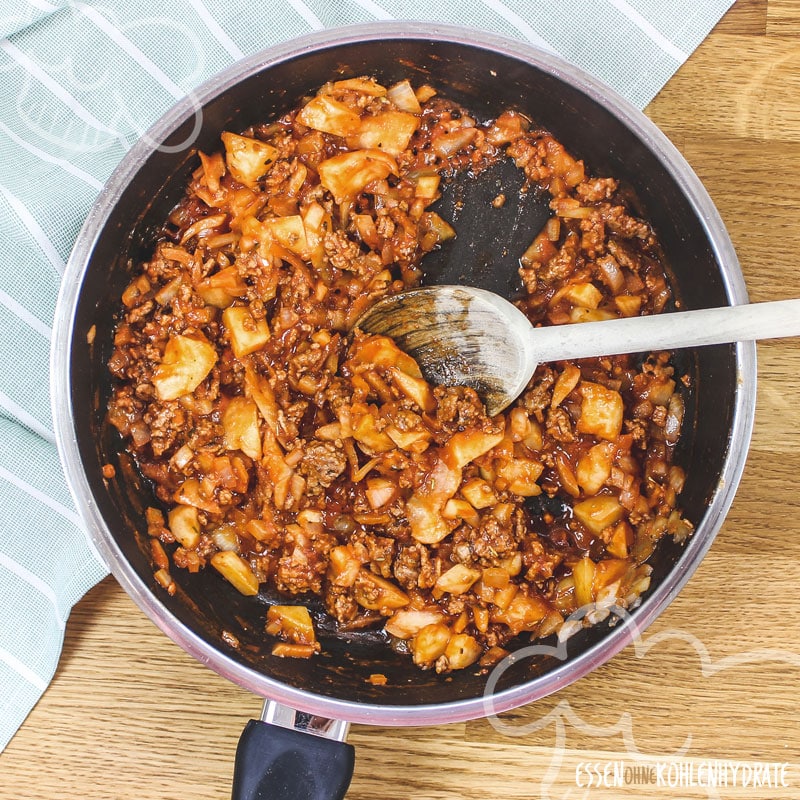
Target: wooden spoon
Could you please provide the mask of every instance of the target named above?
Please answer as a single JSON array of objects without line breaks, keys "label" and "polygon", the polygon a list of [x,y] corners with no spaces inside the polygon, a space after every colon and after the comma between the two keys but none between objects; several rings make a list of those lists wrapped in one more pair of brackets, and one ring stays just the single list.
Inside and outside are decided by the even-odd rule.
[{"label": "wooden spoon", "polygon": [[416,288],[381,300],[358,319],[356,326],[367,332],[390,336],[400,348],[416,359],[427,380],[439,385],[466,385],[474,388],[485,402],[490,416],[499,413],[515,400],[525,388],[539,363],[584,358],[800,335],[800,299],[795,299],[536,328],[519,309],[495,293],[477,288],[445,285]]}]

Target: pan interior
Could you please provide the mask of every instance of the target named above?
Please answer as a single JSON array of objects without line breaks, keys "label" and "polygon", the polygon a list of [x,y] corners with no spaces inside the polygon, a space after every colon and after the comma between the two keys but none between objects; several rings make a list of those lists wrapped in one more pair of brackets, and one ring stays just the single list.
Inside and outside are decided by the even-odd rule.
[{"label": "pan interior", "polygon": [[[438,704],[482,697],[487,677],[469,669],[442,677],[413,668],[408,657],[391,652],[378,633],[322,637],[323,654],[307,661],[272,657],[263,633],[267,597],[244,598],[210,569],[194,575],[175,569],[178,592],[170,598],[155,583],[145,549],[147,538],[143,512],[152,502],[150,491],[121,450],[120,438],[104,421],[111,384],[106,366],[112,347],[112,333],[120,295],[130,279],[131,264],[149,256],[158,227],[181,196],[187,177],[198,163],[193,152],[170,153],[162,149],[151,152],[125,189],[95,240],[75,311],[70,368],[75,431],[83,466],[98,508],[117,547],[141,586],[156,594],[165,612],[234,662],[289,686],[349,702],[394,706]],[[575,155],[585,160],[591,174],[614,176],[634,189],[640,212],[654,224],[671,267],[673,288],[687,309],[727,304],[726,288],[702,221],[664,164],[608,109],[550,72],[513,57],[465,44],[401,38],[324,47],[262,68],[205,104],[196,148],[207,152],[217,148],[219,133],[276,117],[324,82],[337,77],[370,75],[385,84],[408,78],[415,84],[428,83],[481,118],[490,118],[510,107],[521,111],[551,131]],[[547,216],[547,199],[525,199],[525,213],[490,227],[483,223],[486,198],[515,176],[499,173],[490,177],[498,184],[460,182],[442,202],[442,215],[453,212],[458,236],[453,245],[427,257],[426,283],[466,283],[491,289],[511,298],[517,290],[516,253],[528,244]],[[737,386],[735,348],[721,346],[680,353],[678,368],[690,376],[684,437],[677,458],[690,477],[680,502],[688,519],[700,524],[717,486],[728,451]],[[553,670],[570,668],[552,657],[523,660],[500,679],[499,690],[527,682]],[[686,548],[665,540],[654,555],[652,593],[681,564]],[[583,631],[570,640],[568,660],[602,643],[613,631],[607,624]],[[167,141],[183,142],[196,122],[190,118]],[[109,462],[117,468],[117,480],[105,482],[100,469]],[[222,631],[233,633],[242,645],[236,650],[223,642]],[[374,672],[387,676],[387,685],[377,686],[368,680]],[[97,329],[92,347],[85,344],[90,327]],[[456,214],[455,196],[464,204]]]}]

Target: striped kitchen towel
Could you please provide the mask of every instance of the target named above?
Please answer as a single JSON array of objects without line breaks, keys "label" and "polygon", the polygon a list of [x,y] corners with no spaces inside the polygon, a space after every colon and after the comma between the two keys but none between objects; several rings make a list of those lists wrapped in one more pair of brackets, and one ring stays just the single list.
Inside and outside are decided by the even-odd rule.
[{"label": "striped kitchen towel", "polygon": [[516,37],[558,53],[610,84],[639,107],[644,107],[696,47],[731,4],[731,0],[444,0],[432,4],[421,0],[237,0],[71,0],[0,0],[0,359],[0,639],[0,751],[4,747],[54,676],[70,607],[108,571],[85,534],[65,486],[55,449],[48,393],[48,353],[50,329],[61,274],[74,239],[99,189],[130,145],[171,103],[238,58],[305,32],[354,23],[399,18],[461,24]]}]

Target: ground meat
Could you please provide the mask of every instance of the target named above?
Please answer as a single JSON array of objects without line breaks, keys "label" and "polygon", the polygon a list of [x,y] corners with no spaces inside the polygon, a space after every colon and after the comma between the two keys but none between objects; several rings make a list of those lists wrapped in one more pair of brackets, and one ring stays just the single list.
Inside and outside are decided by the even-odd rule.
[{"label": "ground meat", "polygon": [[300,427],[308,408],[308,401],[304,400],[299,400],[283,407],[279,409],[277,416],[278,424],[277,434],[280,440],[288,447],[290,443],[294,442],[299,435]]},{"label": "ground meat", "polygon": [[582,233],[580,246],[582,251],[591,258],[596,258],[603,253],[605,246],[605,227],[599,216],[593,216],[586,220],[581,220],[580,227]]},{"label": "ground meat", "polygon": [[324,246],[326,255],[331,265],[335,268],[341,270],[354,270],[354,264],[361,254],[361,250],[358,244],[348,238],[347,234],[340,230],[327,233],[324,238]]},{"label": "ground meat", "polygon": [[575,188],[575,192],[582,202],[591,204],[598,203],[604,200],[610,200],[616,191],[619,183],[615,180],[610,178],[601,178],[581,182]]},{"label": "ground meat", "polygon": [[543,411],[550,405],[552,398],[552,388],[555,381],[555,374],[553,370],[547,367],[540,366],[537,370],[535,374],[531,385],[522,396],[521,403],[524,408],[530,414],[540,417]]},{"label": "ground meat", "polygon": [[554,575],[556,568],[563,559],[563,555],[545,547],[542,541],[534,533],[525,537],[522,549],[523,559],[523,564],[525,568],[525,579],[532,582],[536,582],[548,579]]},{"label": "ground meat", "polygon": [[539,271],[539,279],[546,282],[563,281],[575,271],[581,243],[580,238],[575,232],[570,232],[555,257],[549,260]]},{"label": "ground meat", "polygon": [[570,442],[575,441],[576,437],[573,427],[573,422],[568,413],[563,408],[552,408],[547,412],[546,421],[546,429],[547,435],[557,442]]},{"label": "ground meat", "polygon": [[348,588],[333,585],[328,587],[325,596],[325,604],[327,612],[335,619],[339,622],[349,622],[356,618],[359,611],[359,606],[351,592]]},{"label": "ground meat", "polygon": [[513,525],[509,523],[504,524],[496,516],[489,514],[483,517],[480,527],[471,537],[470,544],[473,556],[481,565],[486,567],[497,566],[500,561],[517,551],[518,546]]},{"label": "ground meat", "polygon": [[186,425],[187,417],[185,410],[176,400],[160,404],[153,404],[145,414],[144,419],[150,430],[150,438],[153,454],[157,457],[161,456],[173,446]]},{"label": "ground meat", "polygon": [[379,213],[376,220],[376,230],[379,236],[385,239],[391,239],[395,230],[395,223],[388,214],[389,213]]},{"label": "ground meat", "polygon": [[221,432],[221,425],[210,416],[204,416],[194,420],[187,442],[188,446],[193,450],[201,449],[219,440]]},{"label": "ground meat", "polygon": [[323,579],[328,566],[327,555],[335,539],[327,535],[311,540],[303,534],[287,534],[284,549],[284,555],[278,560],[275,578],[277,590],[288,594],[295,595],[310,592],[321,593]]},{"label": "ground meat", "polygon": [[275,579],[277,589],[281,592],[292,595],[314,592],[320,593],[322,584],[322,576],[319,570],[314,568],[314,564],[308,561],[304,554],[297,552],[279,559]]},{"label": "ground meat", "polygon": [[130,311],[128,317],[129,322],[134,324],[148,317],[152,312],[155,307],[155,304],[153,300],[148,300],[148,301],[137,306]]},{"label": "ground meat", "polygon": [[345,471],[347,464],[347,460],[341,449],[329,442],[310,441],[303,449],[303,456],[298,467],[298,472],[306,478],[306,489],[309,494],[317,494],[322,490],[327,488]]},{"label": "ground meat", "polygon": [[543,163],[547,152],[542,142],[524,137],[520,137],[511,143],[506,150],[508,156],[512,158],[517,166],[523,170],[528,180],[534,183],[542,183],[548,180],[552,174],[552,170]]},{"label": "ground meat", "polygon": [[438,423],[449,432],[470,428],[483,427],[491,424],[486,415],[486,409],[474,389],[467,387],[437,387],[433,390],[437,401],[436,418]]},{"label": "ground meat", "polygon": [[158,250],[155,257],[145,265],[144,273],[155,283],[167,284],[174,279],[180,277],[182,273],[183,267],[181,263],[175,260],[165,257],[162,252]]},{"label": "ground meat", "polygon": [[374,572],[381,575],[385,578],[391,577],[396,543],[393,538],[366,534],[361,536],[357,535],[351,539],[351,544],[355,547],[362,546],[364,550],[364,558]]},{"label": "ground meat", "polygon": [[438,576],[435,566],[431,559],[429,551],[422,545],[415,543],[414,544],[402,545],[398,547],[393,566],[393,573],[398,582],[407,589],[428,589],[433,586]]},{"label": "ground meat", "polygon": [[196,550],[187,550],[182,547],[177,547],[173,553],[173,561],[177,567],[186,569],[190,572],[196,572],[206,566],[206,559],[199,554]]},{"label": "ground meat", "polygon": [[624,206],[615,205],[617,206],[607,206],[602,216],[604,221],[611,232],[629,239],[637,238],[644,240],[651,240],[653,235],[651,227],[645,222],[626,213]]}]

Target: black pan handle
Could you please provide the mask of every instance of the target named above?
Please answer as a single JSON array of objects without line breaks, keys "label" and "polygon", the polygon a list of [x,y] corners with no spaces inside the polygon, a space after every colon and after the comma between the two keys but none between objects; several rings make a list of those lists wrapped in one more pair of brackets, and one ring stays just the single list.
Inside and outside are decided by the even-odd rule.
[{"label": "black pan handle", "polygon": [[349,786],[354,768],[354,749],[352,745],[313,734],[256,720],[249,720],[242,734],[237,747],[233,781],[232,800],[342,800]]}]

